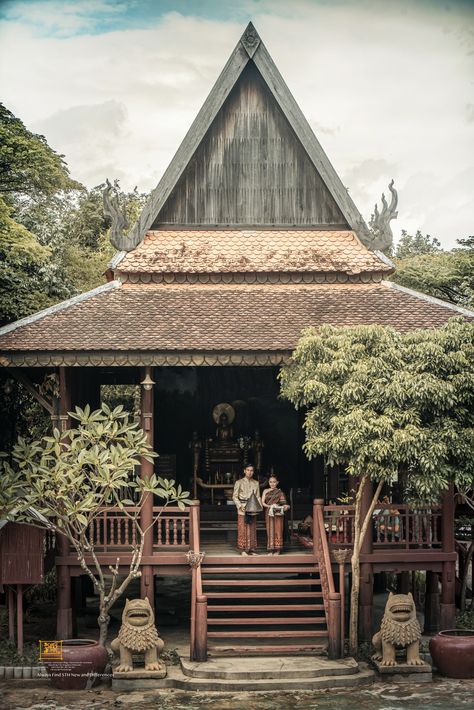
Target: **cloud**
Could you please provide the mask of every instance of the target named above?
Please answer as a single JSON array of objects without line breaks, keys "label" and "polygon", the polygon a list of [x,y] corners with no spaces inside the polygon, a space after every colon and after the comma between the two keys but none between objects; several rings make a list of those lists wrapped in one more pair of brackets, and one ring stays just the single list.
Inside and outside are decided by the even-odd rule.
[{"label": "cloud", "polygon": [[98,18],[103,22],[114,17],[125,9],[125,3],[115,0],[81,0],[77,2],[64,2],[60,0],[47,0],[36,2],[27,0],[8,3],[2,13],[5,20],[15,22],[31,28],[36,35],[45,36],[69,37],[76,34],[92,30],[97,26]]},{"label": "cloud", "polygon": [[52,147],[63,152],[67,157],[72,174],[81,173],[81,180],[91,186],[104,182],[106,177],[116,177],[122,179],[129,176],[117,171],[117,162],[122,146],[126,146],[130,137],[128,125],[128,114],[125,105],[117,101],[110,100],[100,104],[75,106],[57,111],[50,116],[31,124],[31,129],[46,136]]},{"label": "cloud", "polygon": [[[229,10],[227,19],[188,15],[172,12],[152,18],[138,27],[97,32],[97,26],[78,36],[38,36],[25,8],[55,3],[23,3],[25,10],[0,23],[0,78],[5,103],[30,126],[42,131],[57,150],[65,154],[74,177],[92,186],[106,177],[121,177],[123,188],[152,189],[162,175],[244,29],[240,16],[248,11],[291,90],[355,202],[367,219],[392,176],[399,190],[399,217],[392,230],[421,228],[451,247],[458,236],[472,232],[473,216],[469,196],[474,193],[474,133],[472,83],[474,44],[470,27],[474,18],[473,5],[458,3],[380,3],[367,0],[356,3],[269,0],[240,2],[238,22]],[[135,4],[98,1],[96,14],[86,2],[55,4],[79,10],[64,15],[72,23],[91,16],[101,23],[113,4],[121,5],[122,14]]]}]

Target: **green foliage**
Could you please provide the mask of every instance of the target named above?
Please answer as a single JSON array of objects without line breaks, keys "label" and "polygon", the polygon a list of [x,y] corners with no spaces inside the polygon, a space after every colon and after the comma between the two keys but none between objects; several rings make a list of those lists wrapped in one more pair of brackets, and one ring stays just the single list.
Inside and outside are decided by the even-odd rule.
[{"label": "green foliage", "polygon": [[189,496],[172,482],[152,475],[148,481],[134,475],[142,457],[151,462],[156,455],[148,445],[146,435],[120,406],[112,410],[105,403],[100,410],[92,411],[88,405],[83,409],[77,408],[71,415],[77,422],[77,426],[62,433],[55,429],[52,436],[45,436],[39,441],[28,441],[20,437],[12,452],[12,466],[5,457],[3,461],[5,482],[11,487],[22,485],[23,490],[21,506],[24,512],[30,506],[40,513],[53,525],[67,534],[71,541],[81,541],[101,506],[115,506],[122,509],[133,503],[132,498],[142,500],[145,494],[151,494],[167,501],[174,499],[182,509]]},{"label": "green foliage", "polygon": [[53,195],[60,190],[67,190],[78,187],[78,183],[70,179],[67,167],[62,157],[49,147],[44,137],[30,132],[19,118],[15,117],[4,105],[0,103],[0,193],[9,201],[15,196],[21,195],[34,199],[41,195]]},{"label": "green foliage", "polygon": [[282,368],[280,375],[282,396],[306,411],[304,427],[306,436],[304,448],[310,458],[322,453],[330,465],[345,464],[349,474],[356,476],[368,475],[372,480],[392,481],[399,472],[404,474],[417,497],[426,500],[436,499],[452,480],[464,491],[473,486],[474,476],[474,325],[454,319],[438,330],[420,330],[402,334],[383,326],[364,326],[349,328],[324,327],[304,331],[290,363]]},{"label": "green foliage", "polygon": [[436,250],[415,252],[405,255],[403,249],[399,254],[398,249],[396,262],[397,270],[391,278],[396,283],[451,302],[466,307],[474,307],[474,237],[458,240],[459,247],[447,252]]},{"label": "green foliage", "polygon": [[39,646],[38,642],[31,642],[24,644],[23,654],[19,654],[15,643],[3,638],[0,640],[0,666],[34,666],[39,665]]},{"label": "green foliage", "polygon": [[438,239],[427,234],[423,235],[420,230],[417,230],[415,235],[410,235],[406,230],[402,230],[400,239],[396,246],[394,257],[398,259],[404,259],[415,256],[435,253],[441,251],[441,245]]},{"label": "green foliage", "polygon": [[34,235],[11,217],[12,209],[0,198],[0,325],[20,318],[50,305],[52,301],[52,296],[45,277],[48,271],[48,263],[50,255],[50,250],[40,244]]},{"label": "green foliage", "polygon": [[474,605],[472,608],[462,611],[458,611],[456,614],[456,619],[455,626],[456,628],[474,630]]}]

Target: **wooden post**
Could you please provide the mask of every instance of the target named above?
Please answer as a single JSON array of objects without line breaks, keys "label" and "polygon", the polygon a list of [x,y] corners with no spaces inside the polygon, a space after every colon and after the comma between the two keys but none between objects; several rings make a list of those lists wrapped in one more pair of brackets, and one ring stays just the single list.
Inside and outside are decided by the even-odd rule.
[{"label": "wooden post", "polygon": [[[154,438],[154,383],[152,377],[152,367],[146,366],[141,369],[141,426],[147,437],[148,444],[153,448]],[[153,495],[148,495],[145,499],[140,514],[140,524],[143,530],[147,530],[144,541],[143,557],[151,557],[153,553]],[[141,597],[149,600],[151,607],[155,608],[153,576],[153,569],[151,565],[146,564],[141,567],[140,589]],[[148,478],[153,474],[154,468],[153,463],[141,458],[141,477]]]},{"label": "wooden post", "polygon": [[338,659],[342,657],[343,653],[341,642],[341,595],[338,591],[333,593],[329,593],[328,604],[328,659]]},{"label": "wooden post", "polygon": [[317,513],[318,507],[324,508],[324,499],[313,499],[313,511],[312,515],[313,519],[312,521],[313,539],[313,554],[316,555],[316,550],[318,549],[319,541],[319,537],[321,532],[317,523]]},{"label": "wooden post", "polygon": [[[71,590],[71,581],[69,569],[66,565],[60,564],[57,568],[57,635],[60,640],[72,638],[73,628]],[[68,413],[71,409],[71,383],[70,368],[59,367],[59,398],[57,402],[57,415],[53,417],[53,426],[58,427],[62,433],[67,430],[70,423],[70,419]],[[69,555],[69,543],[66,537],[62,535],[58,535],[57,539],[58,545],[58,554],[61,559]]]},{"label": "wooden post", "polygon": [[410,571],[403,571],[397,575],[397,593],[401,594],[408,595],[410,591]]},{"label": "wooden post", "polygon": [[8,611],[9,640],[13,643],[15,639],[15,617],[14,619],[15,611],[15,602],[13,589],[9,585],[7,589]]},{"label": "wooden post", "polygon": [[[441,593],[440,618],[441,630],[450,629],[454,627],[455,617],[455,563],[448,561],[443,563],[441,581]],[[454,514],[455,510],[453,484],[443,493],[442,502],[442,551],[448,553],[455,552]]]},{"label": "wooden post", "polygon": [[[371,563],[363,562],[360,566],[359,619],[359,634],[361,640],[370,640],[372,636],[373,614],[373,567]],[[363,522],[372,502],[373,492],[373,486],[371,481],[367,481],[362,493],[361,508],[361,522]],[[372,554],[373,550],[372,525],[370,522],[365,537],[361,547],[361,555]]]},{"label": "wooden post", "polygon": [[21,656],[23,652],[23,585],[18,583],[17,588],[17,646],[18,652]]},{"label": "wooden post", "polygon": [[207,597],[204,595],[198,595],[196,602],[196,620],[195,643],[195,656],[194,661],[203,662],[207,661]]},{"label": "wooden post", "polygon": [[438,573],[431,571],[426,571],[426,578],[425,599],[424,612],[424,628],[423,633],[429,635],[437,633],[439,631],[440,623],[440,606]]}]

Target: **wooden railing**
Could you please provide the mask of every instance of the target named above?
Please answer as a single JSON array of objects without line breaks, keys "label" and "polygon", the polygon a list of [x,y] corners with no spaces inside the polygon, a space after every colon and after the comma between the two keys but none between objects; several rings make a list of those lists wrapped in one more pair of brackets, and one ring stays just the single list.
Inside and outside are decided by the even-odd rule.
[{"label": "wooden railing", "polygon": [[[94,520],[89,529],[89,538],[97,552],[115,552],[119,550],[128,550],[137,543],[137,530],[132,520],[119,508],[106,508]],[[188,506],[183,512],[176,506],[166,506],[164,507],[153,507],[153,523],[152,530],[154,550],[162,550],[177,551],[189,548],[190,532],[190,510]],[[126,510],[132,514],[137,514],[138,508],[130,507]]]},{"label": "wooden railing", "polygon": [[[406,549],[418,549],[441,548],[442,544],[441,526],[442,514],[442,508],[438,506],[416,510],[405,504],[395,504],[389,508],[374,513],[372,523],[372,542],[373,548]],[[324,524],[330,548],[352,547],[354,536],[354,506],[340,505],[324,506]]]},{"label": "wooden railing", "polygon": [[317,556],[322,590],[328,630],[328,655],[330,659],[340,658],[343,654],[343,649],[341,643],[341,594],[335,590],[330,554],[324,519],[324,501],[318,499],[313,502],[313,548]]}]

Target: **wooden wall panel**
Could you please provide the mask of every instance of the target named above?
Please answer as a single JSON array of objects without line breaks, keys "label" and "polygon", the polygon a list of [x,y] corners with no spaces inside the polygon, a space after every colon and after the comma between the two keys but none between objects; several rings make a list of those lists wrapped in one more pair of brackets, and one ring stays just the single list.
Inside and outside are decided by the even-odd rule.
[{"label": "wooden wall panel", "polygon": [[182,225],[301,225],[343,227],[347,224],[341,212],[265,84],[253,62],[249,63],[220,111],[154,223],[153,229],[161,224]]}]

